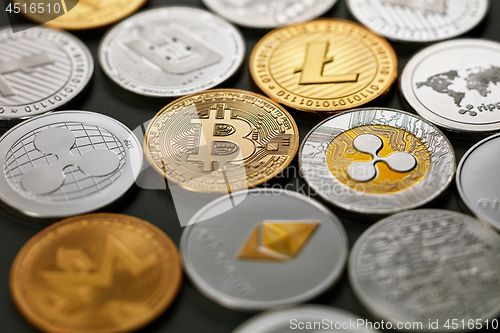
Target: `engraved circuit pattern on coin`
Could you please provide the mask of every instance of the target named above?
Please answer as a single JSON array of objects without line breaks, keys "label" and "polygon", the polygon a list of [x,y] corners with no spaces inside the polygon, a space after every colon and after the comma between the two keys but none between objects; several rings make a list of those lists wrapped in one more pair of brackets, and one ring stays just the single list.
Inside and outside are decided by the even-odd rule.
[{"label": "engraved circuit pattern on coin", "polygon": [[186,273],[198,290],[212,300],[226,307],[238,310],[255,311],[307,301],[319,295],[332,286],[342,275],[348,252],[348,241],[342,224],[328,209],[314,200],[296,192],[277,189],[256,189],[240,191],[213,201],[200,210],[191,220],[182,235],[180,249]]},{"label": "engraved circuit pattern on coin", "polygon": [[444,191],[452,181],[455,170],[455,158],[453,149],[447,138],[433,125],[411,114],[397,110],[381,108],[367,108],[350,111],[330,118],[317,125],[307,136],[303,142],[299,154],[299,165],[307,183],[324,199],[344,209],[355,212],[369,214],[389,214],[417,207],[431,201]]},{"label": "engraved circuit pattern on coin", "polygon": [[[22,14],[36,22],[43,23],[50,27],[68,30],[83,30],[97,28],[106,26],[118,21],[130,15],[142,7],[147,0],[79,0],[76,4],[71,0],[56,1],[58,0],[46,0],[42,1],[36,0],[14,0],[13,2],[18,3]],[[39,3],[44,3],[43,10],[40,10]],[[28,9],[24,12],[24,5]]]},{"label": "engraved circuit pattern on coin", "polygon": [[168,105],[153,118],[146,131],[144,150],[147,158],[157,171],[164,175],[168,180],[178,184],[188,190],[200,192],[226,192],[229,188],[234,191],[258,185],[272,178],[286,168],[295,156],[299,144],[298,129],[291,115],[279,105],[260,95],[246,91],[226,89],[224,90],[213,90],[181,98]]},{"label": "engraved circuit pattern on coin", "polygon": [[[483,322],[499,317],[500,311],[500,236],[472,218],[456,212],[440,210],[415,210],[391,216],[382,220],[371,227],[358,239],[352,250],[349,262],[349,280],[357,297],[376,318],[393,323],[394,327],[398,323],[422,323],[423,327],[404,330],[418,332],[447,332],[451,330],[444,326],[448,320],[457,319],[466,323],[470,320]],[[438,327],[429,328],[429,322],[439,321]],[[466,331],[468,326],[459,325],[455,331]]]},{"label": "engraved circuit pattern on coin", "polygon": [[360,25],[350,21],[335,19],[319,19],[314,21],[298,24],[274,30],[264,36],[254,49],[250,61],[250,69],[253,80],[264,93],[278,102],[302,111],[315,112],[333,112],[360,106],[386,93],[394,83],[397,76],[397,61],[395,53],[390,44],[384,39],[372,33]]},{"label": "engraved circuit pattern on coin", "polygon": [[496,132],[500,130],[500,43],[494,41],[471,39],[457,39],[432,45],[421,50],[408,61],[401,75],[400,86],[402,97],[408,108],[417,112],[420,116],[449,131],[461,133],[463,137],[475,138],[480,135]]},{"label": "engraved circuit pattern on coin", "polygon": [[141,12],[119,23],[108,32],[101,42],[99,53],[100,64],[106,74],[122,88],[139,95],[149,97],[174,97],[198,92],[212,88],[230,78],[241,66],[245,53],[245,45],[241,33],[227,21],[209,12],[191,7],[167,6]]},{"label": "engraved circuit pattern on coin", "polygon": [[337,0],[239,0],[203,0],[204,4],[209,8],[226,19],[239,25],[254,28],[274,28],[283,25],[296,23],[310,20],[322,15],[327,11],[335,4]]},{"label": "engraved circuit pattern on coin", "polygon": [[63,217],[91,211],[104,206],[116,200],[130,188],[142,164],[142,151],[140,141],[123,125],[115,120],[99,114],[81,111],[61,111],[57,113],[41,116],[22,123],[5,134],[0,140],[0,148],[5,154],[0,157],[0,161],[3,171],[0,178],[0,198],[6,203],[28,215],[38,217]]},{"label": "engraved circuit pattern on coin", "polygon": [[128,332],[139,328],[149,323],[162,313],[173,301],[180,287],[182,279],[182,271],[179,253],[172,240],[159,229],[145,221],[129,216],[117,214],[92,214],[70,218],[46,228],[35,236],[21,249],[12,266],[10,278],[10,291],[15,304],[23,316],[32,324],[43,331],[54,332]]},{"label": "engraved circuit pattern on coin", "polygon": [[452,38],[470,31],[480,23],[487,14],[489,6],[489,0],[365,0],[348,0],[347,4],[352,15],[361,23],[370,29],[386,38],[396,41],[409,42],[432,42]]},{"label": "engraved circuit pattern on coin", "polygon": [[457,169],[456,181],[459,194],[466,206],[480,221],[500,232],[500,172],[498,167],[500,164],[500,154],[498,154],[500,143],[500,133],[489,137],[474,145],[463,157]]},{"label": "engraved circuit pattern on coin", "polygon": [[56,109],[67,103],[82,91],[88,83],[92,75],[94,67],[93,59],[87,47],[75,37],[67,33],[41,27],[32,27],[27,30],[13,33],[10,27],[0,29],[0,121],[18,120],[30,117]]}]

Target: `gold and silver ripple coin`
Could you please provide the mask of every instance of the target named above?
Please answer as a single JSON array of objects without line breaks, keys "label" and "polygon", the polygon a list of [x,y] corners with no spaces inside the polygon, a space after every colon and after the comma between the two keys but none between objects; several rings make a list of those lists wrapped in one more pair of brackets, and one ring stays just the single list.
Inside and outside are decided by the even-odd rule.
[{"label": "gold and silver ripple coin", "polygon": [[101,43],[99,51],[99,58],[101,66],[106,75],[120,87],[136,95],[152,98],[177,97],[203,91],[215,87],[229,78],[241,67],[245,54],[245,43],[239,30],[227,21],[207,11],[191,7],[177,6],[165,6],[141,12],[117,24],[106,34]]},{"label": "gold and silver ripple coin", "polygon": [[299,143],[298,130],[294,120],[286,110],[272,101],[258,94],[240,90],[223,89],[209,91],[180,98],[165,107],[151,121],[146,131],[144,150],[146,157],[156,170],[165,176],[168,180],[178,184],[184,189],[197,192],[219,192],[234,191],[258,185],[273,178],[288,166],[297,152]]},{"label": "gold and silver ripple coin", "polygon": [[[92,56],[89,50],[80,40],[68,33],[41,27],[33,27],[14,33],[10,27],[6,27],[0,30],[0,124],[8,126],[27,118],[51,111],[66,104],[78,95],[88,84],[93,74],[94,64]],[[29,26],[18,26],[23,29]]]},{"label": "gold and silver ripple coin", "polygon": [[498,263],[500,259],[500,236],[468,215],[450,211],[433,209],[424,209],[405,212],[390,216],[378,222],[364,232],[356,242],[350,254],[348,273],[350,283],[357,298],[378,321],[382,320],[398,331],[411,332],[461,332],[484,328],[499,328],[497,319],[500,314],[500,267]]},{"label": "gold and silver ripple coin", "polygon": [[365,214],[390,214],[418,207],[431,201],[445,191],[453,179],[455,172],[455,157],[453,148],[447,138],[432,124],[414,115],[394,109],[378,108],[366,108],[346,112],[325,120],[315,127],[305,138],[299,152],[299,163],[302,175],[311,188],[325,200],[348,211]]},{"label": "gold and silver ripple coin", "polygon": [[376,33],[391,40],[403,42],[409,42],[428,43],[456,37],[473,29],[485,18],[489,8],[489,0],[386,0],[347,0],[348,8],[353,16],[361,23]]},{"label": "gold and silver ripple coin", "polygon": [[327,11],[335,4],[337,0],[254,0],[250,1],[246,0],[203,0],[204,4],[219,15],[236,24],[252,28],[275,28],[279,26],[301,22],[310,20],[322,15]]},{"label": "gold and silver ripple coin", "polygon": [[314,21],[298,24],[274,30],[263,37],[254,49],[250,61],[250,69],[252,77],[258,88],[275,101],[299,110],[317,113],[330,113],[360,106],[388,92],[397,77],[397,60],[395,52],[388,42],[356,23],[338,19],[319,19]]}]

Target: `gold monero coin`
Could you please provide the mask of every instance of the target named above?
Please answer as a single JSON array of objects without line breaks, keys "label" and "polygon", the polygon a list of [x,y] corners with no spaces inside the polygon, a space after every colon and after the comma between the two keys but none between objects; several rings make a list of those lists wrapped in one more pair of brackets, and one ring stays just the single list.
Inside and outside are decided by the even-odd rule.
[{"label": "gold monero coin", "polygon": [[144,151],[147,159],[157,171],[164,175],[167,180],[179,185],[182,189],[196,192],[211,193],[232,192],[261,184],[273,178],[287,167],[294,157],[298,149],[299,139],[298,128],[290,114],[278,104],[261,95],[241,90],[222,89],[203,92],[181,98],[164,107],[153,119],[146,130]]},{"label": "gold monero coin", "polygon": [[68,30],[81,30],[92,29],[107,26],[129,16],[142,7],[147,0],[81,0],[77,1],[71,0],[46,0],[42,1],[38,0],[14,0],[19,4],[20,12],[33,21],[40,23],[44,23],[50,27]]},{"label": "gold monero coin", "polygon": [[256,85],[267,95],[277,102],[302,111],[329,113],[358,107],[388,92],[397,77],[397,59],[394,50],[387,41],[355,23],[349,21],[336,19],[319,19],[314,21],[298,24],[274,30],[264,36],[254,49],[250,61],[250,71]]},{"label": "gold monero coin", "polygon": [[13,264],[10,277],[11,294],[18,309],[29,322],[41,330],[49,332],[121,332],[135,330],[149,323],[163,312],[171,304],[179,290],[182,279],[182,270],[178,251],[172,240],[159,229],[149,223],[134,217],[124,215],[103,213],[79,216],[64,220],[45,229],[36,235],[21,249]]}]

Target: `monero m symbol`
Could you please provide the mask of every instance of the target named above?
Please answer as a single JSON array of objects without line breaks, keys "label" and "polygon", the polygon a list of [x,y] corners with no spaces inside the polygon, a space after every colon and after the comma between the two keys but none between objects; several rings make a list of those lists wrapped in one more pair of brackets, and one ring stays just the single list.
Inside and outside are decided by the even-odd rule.
[{"label": "monero m symbol", "polygon": [[346,74],[324,75],[324,67],[325,65],[334,61],[334,57],[327,57],[329,46],[329,42],[324,42],[320,43],[308,43],[303,67],[296,69],[294,73],[302,72],[299,83],[302,85],[315,84],[343,83],[350,82],[357,82],[359,74]]}]

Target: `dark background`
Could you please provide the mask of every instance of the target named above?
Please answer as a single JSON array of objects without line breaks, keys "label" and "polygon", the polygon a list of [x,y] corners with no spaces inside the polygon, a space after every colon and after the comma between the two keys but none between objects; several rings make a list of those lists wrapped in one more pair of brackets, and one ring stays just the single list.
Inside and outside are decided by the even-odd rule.
[{"label": "dark background", "polygon": [[[206,298],[197,291],[185,276],[183,284],[177,298],[170,308],[155,321],[143,329],[144,332],[163,332],[196,333],[201,332],[226,333],[230,332],[254,314],[236,312],[222,307]],[[91,50],[96,65],[94,76],[88,91],[70,109],[94,111],[116,118],[133,130],[150,119],[169,101],[167,100],[158,103],[144,102],[124,95],[106,79],[98,64],[98,45],[107,28],[75,33]],[[16,310],[10,298],[8,281],[11,265],[17,253],[28,240],[48,224],[30,221],[0,208],[0,300],[0,331],[5,332],[36,332]],[[162,229],[178,246],[183,229],[179,224],[170,193],[163,190],[148,190],[136,188],[115,204],[102,211],[132,215],[150,222]],[[329,305],[344,309],[365,318],[375,321],[355,298],[345,272],[343,277],[339,283],[329,291],[311,302]],[[253,90],[248,65],[250,54],[255,45],[269,30],[260,30],[240,28],[246,40],[247,56],[244,65],[234,78],[219,87],[224,88],[233,88]],[[500,14],[500,0],[491,0],[490,11],[484,22],[465,36],[491,39],[500,41],[500,21],[496,15]],[[372,223],[363,218],[352,216],[331,206],[328,206],[341,220],[347,232],[351,247],[356,240]],[[448,192],[441,198],[426,207],[462,211],[459,196],[453,183]],[[391,107],[397,109],[403,109],[397,86],[394,86],[387,96],[372,102],[369,106]],[[149,0],[143,9],[169,4],[190,5],[205,8],[201,0]],[[400,72],[408,59],[420,46],[393,44],[398,56]],[[308,116],[296,111],[290,110],[296,119],[300,132],[301,141],[318,120],[298,118]],[[348,12],[345,0],[338,0],[334,7],[323,16],[336,18],[353,19]],[[266,186],[292,184],[294,190],[308,190],[300,178],[282,178],[271,181]],[[457,164],[463,155],[475,142],[450,138],[456,152]],[[9,24],[1,2],[0,5],[0,27]],[[26,19],[19,17],[17,23],[29,23]],[[296,158],[291,165],[298,169]],[[7,130],[0,128],[0,136]]]}]

